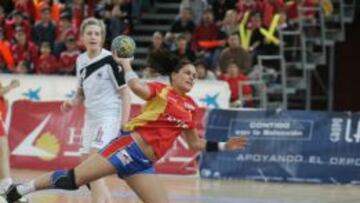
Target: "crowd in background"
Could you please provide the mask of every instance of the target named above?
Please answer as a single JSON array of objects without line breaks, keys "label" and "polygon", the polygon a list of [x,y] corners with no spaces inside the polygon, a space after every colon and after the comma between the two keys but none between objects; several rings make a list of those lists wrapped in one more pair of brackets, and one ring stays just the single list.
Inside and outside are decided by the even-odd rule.
[{"label": "crowd in background", "polygon": [[[247,81],[257,55],[264,54],[268,55],[278,53],[279,40],[277,34],[277,29],[293,29],[299,17],[298,7],[302,5],[308,7],[312,7],[325,2],[329,4],[330,0],[182,0],[179,9],[179,13],[167,33],[154,32],[152,43],[149,49],[149,56],[152,51],[160,49],[166,52],[191,61],[196,65],[199,79],[223,80],[228,82],[231,90],[231,102],[235,107],[239,101],[239,81]],[[75,62],[78,55],[84,50],[79,38],[79,28],[83,19],[89,16],[95,16],[104,20],[107,31],[105,47],[109,47],[112,39],[120,34],[131,34],[134,26],[134,21],[140,20],[141,13],[155,3],[149,0],[86,0],[25,0],[2,0],[0,4],[0,70],[7,73],[48,74],[74,75],[75,71]],[[155,77],[163,72],[149,62],[143,72],[143,77]],[[251,98],[252,90],[251,85],[244,85],[241,90],[244,96]],[[310,11],[305,14],[308,19],[317,17]],[[252,106],[251,99],[248,99],[247,106]]]}]

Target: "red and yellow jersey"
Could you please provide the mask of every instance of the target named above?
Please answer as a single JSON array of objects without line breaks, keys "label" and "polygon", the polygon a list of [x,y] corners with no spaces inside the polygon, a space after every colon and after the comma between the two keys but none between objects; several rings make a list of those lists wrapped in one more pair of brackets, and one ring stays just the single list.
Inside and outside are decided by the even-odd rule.
[{"label": "red and yellow jersey", "polygon": [[172,145],[176,138],[181,134],[184,129],[188,129],[195,128],[195,117],[198,107],[194,101],[188,95],[180,95],[173,90],[172,87],[158,82],[152,82],[147,84],[151,92],[151,95],[148,100],[148,101],[141,114],[128,122],[125,127],[125,129],[131,131],[135,130],[140,134],[142,138],[152,146],[158,159],[161,158]]}]

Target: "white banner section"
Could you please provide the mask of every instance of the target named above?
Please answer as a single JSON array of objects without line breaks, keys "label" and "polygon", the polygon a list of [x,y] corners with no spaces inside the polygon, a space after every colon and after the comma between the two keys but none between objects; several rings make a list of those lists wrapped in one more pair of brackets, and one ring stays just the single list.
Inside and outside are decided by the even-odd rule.
[{"label": "white banner section", "polygon": [[[0,74],[0,80],[3,85],[7,85],[13,79],[18,79],[20,82],[20,87],[9,93],[6,98],[10,101],[25,99],[36,101],[60,101],[70,99],[74,96],[77,85],[77,79],[73,76],[46,76],[28,75],[6,74]],[[229,108],[230,92],[228,84],[222,81],[206,81],[198,80],[189,95],[193,97],[199,106],[211,108]],[[133,94],[132,103],[137,104],[141,104],[145,102]],[[168,80],[162,78],[158,78],[155,80],[168,83]]]}]

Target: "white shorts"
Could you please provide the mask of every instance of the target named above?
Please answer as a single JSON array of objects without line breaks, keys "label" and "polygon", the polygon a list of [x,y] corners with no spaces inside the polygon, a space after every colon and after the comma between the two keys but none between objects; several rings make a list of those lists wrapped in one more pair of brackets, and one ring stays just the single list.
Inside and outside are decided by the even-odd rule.
[{"label": "white shorts", "polygon": [[120,120],[117,118],[103,118],[105,119],[91,120],[85,120],[84,127],[82,133],[82,138],[80,152],[82,154],[88,154],[92,148],[97,149],[101,149],[104,147],[119,134],[120,128]]}]

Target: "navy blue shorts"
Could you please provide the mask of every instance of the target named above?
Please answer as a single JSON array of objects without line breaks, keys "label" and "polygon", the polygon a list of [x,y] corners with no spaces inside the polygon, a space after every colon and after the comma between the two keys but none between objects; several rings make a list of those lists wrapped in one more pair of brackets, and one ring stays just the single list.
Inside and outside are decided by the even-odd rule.
[{"label": "navy blue shorts", "polygon": [[153,162],[148,159],[144,154],[137,144],[130,135],[121,136],[116,138],[109,143],[105,148],[100,151],[100,154],[111,162],[113,166],[117,169],[117,173],[120,178],[125,178],[135,174],[143,173],[150,174],[154,174]]}]

